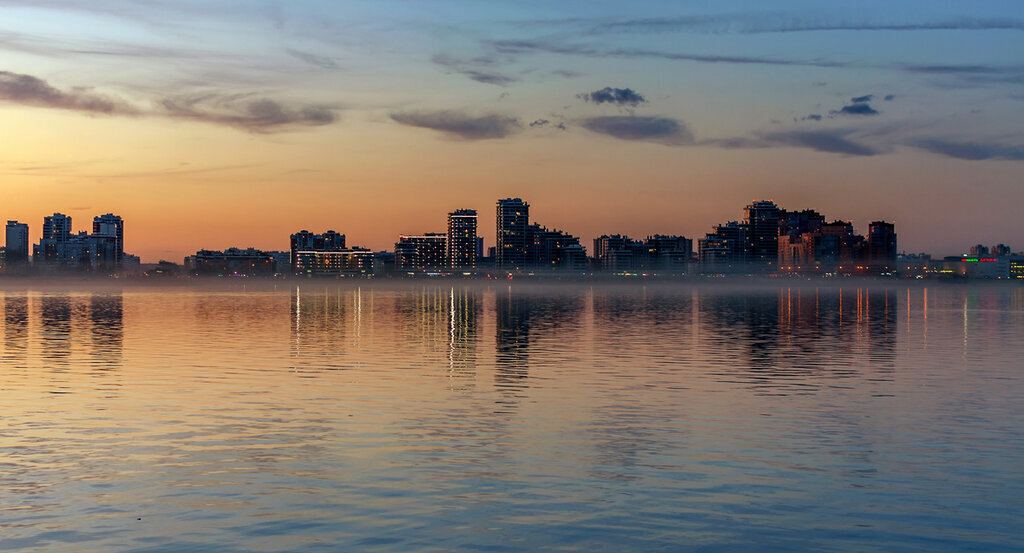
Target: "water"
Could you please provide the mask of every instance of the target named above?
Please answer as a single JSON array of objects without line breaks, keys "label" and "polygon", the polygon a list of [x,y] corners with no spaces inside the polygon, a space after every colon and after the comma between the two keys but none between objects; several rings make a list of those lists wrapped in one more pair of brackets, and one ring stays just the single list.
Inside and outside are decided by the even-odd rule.
[{"label": "water", "polygon": [[340,551],[854,551],[859,552],[1024,551],[1024,288],[1009,286],[756,287],[451,285],[347,286],[316,283],[221,286],[217,289],[106,286],[96,291],[8,287],[3,294],[0,444],[0,550],[21,552]]}]

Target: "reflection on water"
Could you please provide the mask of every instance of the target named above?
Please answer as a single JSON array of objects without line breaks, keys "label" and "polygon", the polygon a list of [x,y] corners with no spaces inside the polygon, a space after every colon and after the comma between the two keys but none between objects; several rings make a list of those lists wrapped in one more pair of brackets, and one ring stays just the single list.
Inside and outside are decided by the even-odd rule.
[{"label": "reflection on water", "polygon": [[525,286],[430,285],[401,288],[313,283],[275,289],[63,291],[5,291],[0,392],[5,424],[0,436],[0,548],[6,551],[459,551],[464,550],[737,551],[885,551],[1020,550],[1024,454],[1024,378],[1018,366],[1024,351],[1024,289],[1012,287],[831,287]]},{"label": "reflection on water", "polygon": [[119,294],[91,294],[89,308],[91,326],[92,346],[90,353],[93,358],[93,363],[99,370],[107,370],[119,368],[121,360],[123,344],[123,296]]}]

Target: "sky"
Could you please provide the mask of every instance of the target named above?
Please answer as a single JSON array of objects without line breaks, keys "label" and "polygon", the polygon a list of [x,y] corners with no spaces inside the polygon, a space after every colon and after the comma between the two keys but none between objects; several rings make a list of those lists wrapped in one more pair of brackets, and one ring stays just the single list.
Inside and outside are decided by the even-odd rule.
[{"label": "sky", "polygon": [[579,2],[432,0],[385,1],[159,0],[0,0],[0,217],[29,223],[31,241],[38,241],[43,217],[57,211],[74,217],[74,230],[89,230],[93,216],[112,212],[125,218],[125,249],[148,262],[181,259],[199,249],[238,247],[284,250],[296,230],[343,232],[351,245],[391,250],[399,235],[444,231],[449,210],[476,208],[486,245],[493,245],[495,201],[519,196],[531,204],[531,220],[579,236],[586,247],[601,234],[681,234],[697,240],[717,224],[742,218],[745,204],[767,198],[790,210],[814,208],[830,219],[851,220],[862,234],[871,220],[895,221],[900,250],[952,256],[978,243],[1024,249],[1024,2],[947,0],[864,2],[779,1]]}]

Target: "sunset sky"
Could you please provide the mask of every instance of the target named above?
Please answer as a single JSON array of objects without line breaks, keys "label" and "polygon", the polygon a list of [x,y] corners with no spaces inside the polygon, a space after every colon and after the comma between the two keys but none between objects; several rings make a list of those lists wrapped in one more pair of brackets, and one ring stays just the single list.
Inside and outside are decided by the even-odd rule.
[{"label": "sunset sky", "polygon": [[126,249],[148,262],[233,246],[286,250],[288,234],[300,230],[344,232],[350,244],[390,250],[400,233],[443,231],[448,210],[477,208],[487,247],[493,245],[495,199],[517,195],[531,203],[532,220],[580,236],[586,247],[597,234],[683,234],[696,240],[718,223],[738,219],[751,199],[772,199],[787,209],[816,208],[830,218],[852,220],[860,233],[877,218],[896,222],[901,250],[954,255],[979,242],[1024,249],[1024,2],[931,0],[890,2],[751,1],[513,2],[445,1],[152,1],[0,0],[0,218],[29,222],[31,241],[38,241],[43,216],[57,211],[74,216],[75,230],[87,230],[93,216],[113,211],[125,219]]}]

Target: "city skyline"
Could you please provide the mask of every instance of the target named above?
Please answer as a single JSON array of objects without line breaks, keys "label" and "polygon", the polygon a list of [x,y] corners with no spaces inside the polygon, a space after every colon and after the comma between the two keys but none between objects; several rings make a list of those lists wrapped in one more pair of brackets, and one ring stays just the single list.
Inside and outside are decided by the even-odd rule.
[{"label": "city skyline", "polygon": [[1019,179],[1023,150],[1019,52],[1024,48],[1024,7],[1012,2],[868,2],[852,6],[822,6],[816,2],[633,3],[628,6],[596,3],[398,3],[254,2],[244,8],[223,2],[138,3],[41,0],[0,6],[0,121],[5,128],[0,176],[5,218],[35,225],[54,210],[78,218],[112,211],[132,223],[125,248],[148,261],[179,259],[202,248],[283,248],[280,238],[299,228],[338,229],[372,250],[390,249],[397,235],[446,230],[437,215],[459,208],[476,209],[486,245],[495,245],[492,198],[528,196],[538,216],[587,243],[603,234],[702,236],[754,197],[855,221],[860,234],[873,219],[898,224],[901,250],[942,255],[963,252],[976,243],[1024,243],[1016,207],[1024,201]]}]

